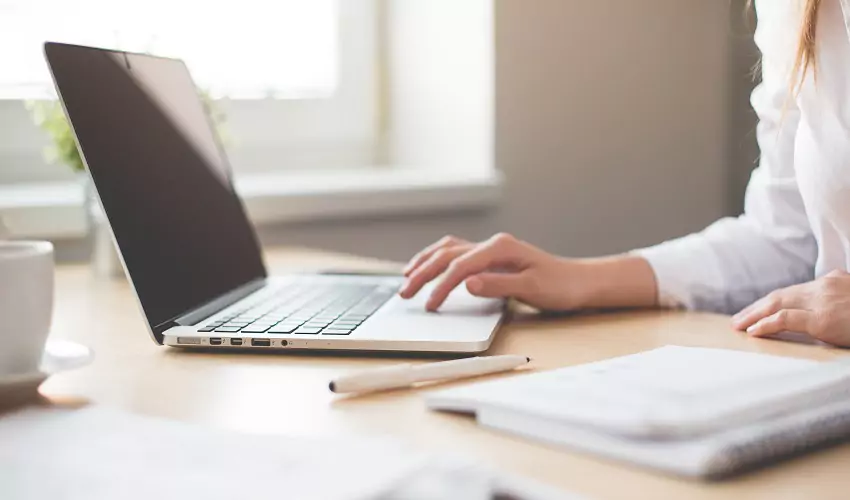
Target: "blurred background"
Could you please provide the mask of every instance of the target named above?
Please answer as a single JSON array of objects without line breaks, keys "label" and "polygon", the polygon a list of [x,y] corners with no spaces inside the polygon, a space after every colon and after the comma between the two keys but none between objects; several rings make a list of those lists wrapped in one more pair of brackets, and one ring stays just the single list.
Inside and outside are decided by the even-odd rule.
[{"label": "blurred background", "polygon": [[75,170],[61,121],[51,114],[51,82],[40,51],[43,40],[64,41],[180,57],[187,61],[202,95],[209,98],[238,188],[265,244],[316,247],[402,261],[446,232],[477,240],[502,230],[563,255],[582,256],[619,252],[688,233],[741,210],[744,188],[757,158],[754,117],[748,101],[758,54],[750,36],[755,20],[745,14],[744,0],[717,2],[701,0],[597,0],[589,3],[560,0],[222,0],[218,2],[147,0],[0,0],[0,215],[13,236],[54,240],[61,260],[87,260],[98,223],[87,211],[86,177]]}]

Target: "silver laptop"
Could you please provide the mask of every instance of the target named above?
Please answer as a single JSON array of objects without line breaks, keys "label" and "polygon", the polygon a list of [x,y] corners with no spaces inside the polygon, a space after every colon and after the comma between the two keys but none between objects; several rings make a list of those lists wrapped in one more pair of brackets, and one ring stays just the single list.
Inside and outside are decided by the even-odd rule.
[{"label": "silver laptop", "polygon": [[206,114],[188,70],[181,60],[48,42],[44,51],[58,92],[113,233],[125,269],[149,325],[152,338],[159,344],[192,348],[249,349],[301,349],[475,353],[488,349],[502,316],[503,302],[472,297],[462,286],[452,294],[439,313],[426,313],[423,302],[427,291],[412,301],[401,300],[396,292],[403,280],[397,276],[323,275],[268,276],[257,237],[232,184],[228,161]]}]

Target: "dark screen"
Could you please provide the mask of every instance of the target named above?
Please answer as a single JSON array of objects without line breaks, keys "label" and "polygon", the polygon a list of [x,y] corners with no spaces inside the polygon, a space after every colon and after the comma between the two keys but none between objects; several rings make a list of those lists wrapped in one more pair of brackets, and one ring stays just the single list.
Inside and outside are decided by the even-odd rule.
[{"label": "dark screen", "polygon": [[49,43],[44,46],[54,79],[134,286],[152,329],[241,285],[266,275],[256,236],[231,185],[227,163],[187,68],[181,61],[74,46]]}]

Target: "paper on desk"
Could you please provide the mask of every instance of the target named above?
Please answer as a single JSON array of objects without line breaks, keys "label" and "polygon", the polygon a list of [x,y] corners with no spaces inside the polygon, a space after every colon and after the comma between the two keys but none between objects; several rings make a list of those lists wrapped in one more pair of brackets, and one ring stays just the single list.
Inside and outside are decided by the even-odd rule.
[{"label": "paper on desk", "polygon": [[[463,492],[463,498],[490,499],[497,475],[466,465],[448,467],[423,454],[417,454],[394,442],[382,439],[308,439],[240,434],[132,415],[114,410],[88,408],[79,410],[32,409],[0,417],[0,498],[19,500],[53,499],[72,500],[120,499],[124,500],[219,499],[295,499],[302,500],[427,498],[427,491]],[[529,488],[529,493],[516,498],[542,499],[563,498],[544,489]],[[519,483],[507,483],[505,489]]]},{"label": "paper on desk", "polygon": [[670,395],[686,395],[708,391],[738,383],[773,376],[781,376],[806,367],[813,366],[816,362],[804,360],[722,349],[687,347],[668,345],[661,348],[621,357],[562,370],[563,377],[590,376],[597,381],[604,381],[618,387],[640,388]]},{"label": "paper on desk", "polygon": [[566,389],[591,387],[599,394],[601,388],[610,389],[610,393],[624,399],[634,396],[638,400],[650,400],[649,396],[664,397],[677,397],[709,392],[733,384],[775,376],[781,376],[817,364],[812,361],[719,349],[684,347],[669,345],[664,347],[631,355],[565,368],[465,386],[433,394],[428,400],[437,401],[447,396],[472,400],[502,399],[510,395],[520,396],[526,401],[537,399],[549,405],[563,404],[571,407],[575,403],[562,397]]},{"label": "paper on desk", "polygon": [[26,411],[0,419],[0,497],[19,500],[40,499],[177,499],[290,498],[305,499],[368,498],[411,465],[386,458],[403,458],[398,451],[386,446],[372,447],[354,443],[333,444],[287,438],[275,438],[222,432],[100,409],[66,410],[42,410]]},{"label": "paper on desk", "polygon": [[[724,394],[723,387],[737,387],[760,380],[778,379],[813,365],[812,361],[717,349],[666,346],[662,348],[588,364],[455,388],[428,396],[429,407],[438,409],[474,411],[486,406],[510,408],[624,435],[660,437],[659,433],[676,433],[669,429],[671,420],[683,424],[699,419],[705,409],[726,408],[728,397],[709,398]],[[692,432],[691,426],[681,432]]]}]

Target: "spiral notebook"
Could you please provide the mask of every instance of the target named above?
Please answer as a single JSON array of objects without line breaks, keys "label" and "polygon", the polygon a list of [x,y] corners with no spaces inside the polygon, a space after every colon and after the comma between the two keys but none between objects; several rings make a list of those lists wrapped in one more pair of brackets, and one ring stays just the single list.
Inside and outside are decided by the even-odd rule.
[{"label": "spiral notebook", "polygon": [[658,349],[584,365],[470,385],[433,394],[426,400],[431,409],[475,413],[480,425],[548,443],[685,476],[709,478],[723,477],[850,437],[850,361],[824,363],[728,350],[668,346]]}]

